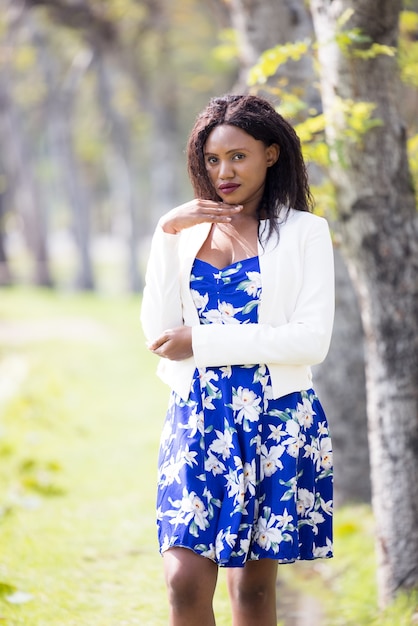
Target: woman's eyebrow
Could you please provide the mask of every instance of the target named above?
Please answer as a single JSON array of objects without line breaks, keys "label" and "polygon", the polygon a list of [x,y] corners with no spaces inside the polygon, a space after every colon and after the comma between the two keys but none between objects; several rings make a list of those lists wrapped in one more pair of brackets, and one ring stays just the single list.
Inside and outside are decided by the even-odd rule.
[{"label": "woman's eyebrow", "polygon": [[[229,154],[235,152],[241,152],[248,151],[248,149],[247,148],[243,148],[237,147],[238,148],[234,148],[227,151],[226,154]],[[217,156],[217,153],[209,151],[204,151],[204,154],[207,155],[212,155]]]}]

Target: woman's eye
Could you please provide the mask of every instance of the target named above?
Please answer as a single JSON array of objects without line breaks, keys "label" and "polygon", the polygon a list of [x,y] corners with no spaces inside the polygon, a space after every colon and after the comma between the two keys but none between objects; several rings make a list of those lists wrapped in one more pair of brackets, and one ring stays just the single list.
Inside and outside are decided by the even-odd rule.
[{"label": "woman's eye", "polygon": [[217,163],[217,158],[212,156],[213,157],[208,157],[207,159],[207,163],[212,165]]},{"label": "woman's eye", "polygon": [[236,153],[238,154],[235,154],[233,158],[235,159],[233,160],[240,160],[245,158],[245,155],[241,153]]}]

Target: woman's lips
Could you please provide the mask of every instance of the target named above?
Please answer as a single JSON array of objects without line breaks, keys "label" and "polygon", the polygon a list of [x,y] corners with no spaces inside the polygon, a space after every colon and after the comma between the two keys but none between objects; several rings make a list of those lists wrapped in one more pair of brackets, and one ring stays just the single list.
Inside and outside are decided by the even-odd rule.
[{"label": "woman's lips", "polygon": [[240,185],[239,184],[227,183],[229,184],[224,184],[219,186],[219,190],[224,194],[228,194],[231,193],[237,189]]}]

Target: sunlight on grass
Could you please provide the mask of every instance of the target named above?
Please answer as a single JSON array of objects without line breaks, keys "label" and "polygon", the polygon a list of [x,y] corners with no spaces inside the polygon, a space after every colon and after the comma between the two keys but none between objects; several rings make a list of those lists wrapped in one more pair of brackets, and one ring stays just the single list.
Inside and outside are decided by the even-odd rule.
[{"label": "sunlight on grass", "polygon": [[[29,601],[15,604],[3,601],[12,594],[3,594],[0,616],[7,625],[75,624],[82,626],[121,624],[165,624],[167,620],[164,588],[154,529],[154,494],[156,454],[160,427],[165,410],[167,391],[155,378],[155,359],[145,351],[139,325],[139,301],[128,297],[115,300],[18,291],[4,292],[1,302],[1,316],[4,323],[21,324],[26,338],[24,344],[11,332],[11,343],[2,343],[1,354],[4,359],[12,353],[27,363],[28,373],[17,394],[2,407],[0,502],[2,508],[0,581],[30,596]],[[50,327],[52,339],[38,323],[42,318]],[[79,324],[87,318],[92,326]]]},{"label": "sunlight on grass", "polygon": [[[156,360],[145,348],[139,324],[139,298],[126,296],[73,295],[21,288],[1,290],[0,304],[0,623],[6,626],[162,626],[167,624],[167,601],[156,538],[154,506],[158,442],[169,391],[155,376]],[[334,560],[279,567],[279,605],[289,598],[301,603],[311,600],[324,611],[323,626],[409,626],[417,599],[401,597],[384,616],[377,612],[372,516],[368,506],[338,510],[335,524],[336,556]],[[215,604],[218,626],[231,626],[224,571],[220,572]]]}]

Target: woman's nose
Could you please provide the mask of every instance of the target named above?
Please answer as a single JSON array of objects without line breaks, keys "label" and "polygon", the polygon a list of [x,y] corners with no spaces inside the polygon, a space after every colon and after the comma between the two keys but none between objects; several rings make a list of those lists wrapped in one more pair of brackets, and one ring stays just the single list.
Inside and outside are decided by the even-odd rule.
[{"label": "woman's nose", "polygon": [[220,161],[219,173],[219,177],[222,179],[229,178],[234,175],[233,174],[233,168],[232,163],[228,160],[224,160],[226,161]]}]

